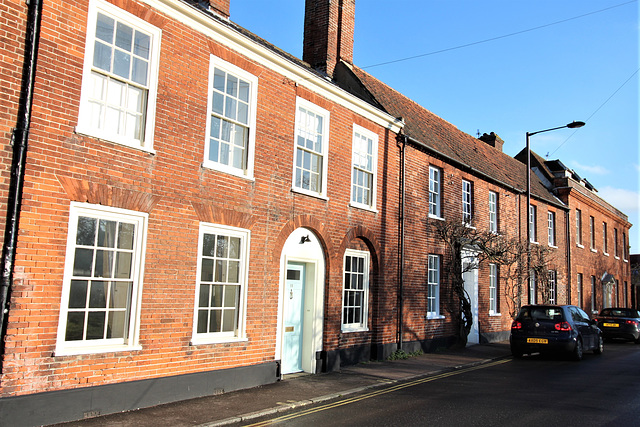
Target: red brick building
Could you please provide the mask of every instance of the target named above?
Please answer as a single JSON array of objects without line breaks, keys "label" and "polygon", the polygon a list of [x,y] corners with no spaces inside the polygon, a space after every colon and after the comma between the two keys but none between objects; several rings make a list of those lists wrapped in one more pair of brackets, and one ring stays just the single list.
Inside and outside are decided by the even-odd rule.
[{"label": "red brick building", "polygon": [[[229,1],[129,0],[31,1],[28,7],[11,0],[0,0],[2,26],[7,41],[0,44],[0,57],[7,58],[1,72],[2,211],[19,226],[16,240],[5,237],[5,283],[0,390],[0,424],[37,424],[70,420],[271,383],[288,373],[328,371],[363,360],[384,359],[398,348],[427,350],[456,341],[455,300],[446,268],[452,254],[433,232],[434,224],[455,221],[514,237],[527,238],[526,167],[501,151],[501,140],[493,134],[476,140],[353,65],[354,1],[307,0],[303,61],[287,54],[229,20]],[[575,250],[566,238],[574,224],[571,214],[587,202],[575,196],[563,201],[533,175],[534,244],[551,248],[554,303],[575,302],[574,274],[600,274],[588,265],[594,258],[568,262]],[[513,308],[505,295],[504,266],[486,263],[463,274],[476,320],[468,339],[473,343],[507,338]],[[629,223],[596,217],[610,225],[612,259],[628,234]],[[532,286],[521,302],[538,302],[546,291]],[[28,72],[29,41],[38,49],[33,78]],[[28,135],[16,141],[16,123],[27,123]],[[623,284],[628,270],[610,271]],[[24,167],[14,152],[26,148]],[[10,188],[17,194],[18,204],[11,203]]]},{"label": "red brick building", "polygon": [[[632,290],[629,245],[629,231],[631,226],[626,215],[598,196],[597,190],[588,180],[581,177],[558,160],[544,160],[533,152],[532,157],[532,168],[542,181],[568,208],[568,224],[569,242],[568,249],[570,302],[590,312],[597,312],[603,308],[613,306],[632,307]],[[526,163],[525,153],[521,152],[515,157]]]}]

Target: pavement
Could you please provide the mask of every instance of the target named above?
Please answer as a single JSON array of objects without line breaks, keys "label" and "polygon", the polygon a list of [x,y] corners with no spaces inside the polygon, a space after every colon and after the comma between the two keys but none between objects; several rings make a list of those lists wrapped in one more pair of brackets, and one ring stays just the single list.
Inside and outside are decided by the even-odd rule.
[{"label": "pavement", "polygon": [[210,427],[249,422],[266,415],[270,415],[309,405],[365,392],[369,390],[419,378],[479,365],[511,357],[508,341],[504,342],[472,345],[462,349],[446,349],[401,360],[362,363],[351,366],[342,367],[340,371],[313,375],[307,374],[286,375],[283,380],[259,387],[162,405],[128,412],[103,416],[64,424],[65,427],[115,426],[158,427],[167,426],[176,427],[187,426]]}]

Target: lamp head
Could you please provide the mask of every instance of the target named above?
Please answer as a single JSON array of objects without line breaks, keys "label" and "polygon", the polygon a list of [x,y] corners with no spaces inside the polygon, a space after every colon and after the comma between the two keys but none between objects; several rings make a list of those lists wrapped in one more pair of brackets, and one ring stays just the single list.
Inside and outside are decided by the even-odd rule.
[{"label": "lamp head", "polygon": [[574,121],[566,125],[567,128],[580,128],[584,126],[585,124],[585,122],[579,121]]}]

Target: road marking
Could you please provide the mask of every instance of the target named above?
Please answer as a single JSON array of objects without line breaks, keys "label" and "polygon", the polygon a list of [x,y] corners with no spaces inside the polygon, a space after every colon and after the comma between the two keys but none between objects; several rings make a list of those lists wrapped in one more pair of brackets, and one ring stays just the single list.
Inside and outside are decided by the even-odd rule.
[{"label": "road marking", "polygon": [[506,363],[513,359],[509,358],[467,368],[447,372],[410,381],[385,388],[361,395],[312,408],[283,416],[249,425],[254,427],[270,425],[330,409],[346,405],[400,390],[417,385],[465,373]]}]

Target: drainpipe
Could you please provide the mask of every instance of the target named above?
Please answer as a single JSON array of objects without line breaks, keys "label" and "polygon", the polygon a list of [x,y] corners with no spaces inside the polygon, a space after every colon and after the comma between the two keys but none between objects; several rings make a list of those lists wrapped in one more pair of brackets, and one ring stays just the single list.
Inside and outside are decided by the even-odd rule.
[{"label": "drainpipe", "polygon": [[398,296],[398,330],[397,345],[398,349],[402,349],[403,345],[403,307],[404,267],[404,259],[405,215],[405,152],[407,140],[407,136],[401,133],[402,131],[399,132],[396,138],[397,144],[401,152],[400,179],[400,227],[400,248],[399,271]]},{"label": "drainpipe", "polygon": [[[572,276],[571,253],[570,230],[570,212],[568,209],[565,213],[566,245],[567,272],[568,277],[567,280],[568,285],[567,294],[567,303],[572,304],[571,298],[572,296]],[[582,305],[580,300],[575,304],[582,308],[581,305]]]},{"label": "drainpipe", "polygon": [[7,326],[7,316],[9,309],[10,290],[13,277],[14,262],[19,225],[19,218],[24,181],[24,170],[26,162],[26,158],[34,89],[42,10],[42,0],[27,0],[28,5],[25,42],[25,53],[22,76],[21,95],[18,111],[17,123],[12,135],[12,141],[13,153],[7,209],[4,245],[2,255],[2,277],[0,283],[0,371],[2,373],[2,362],[4,354],[4,345]]}]

